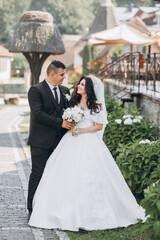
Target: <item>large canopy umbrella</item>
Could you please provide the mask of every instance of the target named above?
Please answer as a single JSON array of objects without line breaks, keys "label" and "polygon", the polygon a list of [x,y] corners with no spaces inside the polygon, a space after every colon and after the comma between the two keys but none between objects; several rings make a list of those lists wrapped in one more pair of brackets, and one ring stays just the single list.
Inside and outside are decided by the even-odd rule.
[{"label": "large canopy umbrella", "polygon": [[122,44],[126,44],[145,45],[150,45],[155,43],[157,41],[152,38],[142,33],[127,25],[123,24],[123,25],[118,26],[111,29],[92,34],[88,42],[90,46],[91,45],[103,45]]}]

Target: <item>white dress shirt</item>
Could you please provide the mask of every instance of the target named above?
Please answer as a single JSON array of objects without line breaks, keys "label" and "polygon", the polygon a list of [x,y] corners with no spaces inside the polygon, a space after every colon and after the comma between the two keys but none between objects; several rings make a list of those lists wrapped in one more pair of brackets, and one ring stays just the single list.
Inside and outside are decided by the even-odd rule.
[{"label": "white dress shirt", "polygon": [[58,85],[56,86],[54,86],[47,81],[47,79],[45,79],[45,80],[50,88],[55,100],[55,94],[54,87],[57,87],[56,92],[57,90],[58,100],[58,105],[60,102],[60,90]]}]

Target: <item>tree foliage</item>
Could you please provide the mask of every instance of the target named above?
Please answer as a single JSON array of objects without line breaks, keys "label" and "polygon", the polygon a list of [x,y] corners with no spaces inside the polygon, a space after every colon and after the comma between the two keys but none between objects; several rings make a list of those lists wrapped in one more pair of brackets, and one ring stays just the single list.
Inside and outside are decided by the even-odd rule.
[{"label": "tree foliage", "polygon": [[[55,18],[55,22],[58,26],[60,30],[61,34],[85,34],[85,30],[90,27],[94,19],[99,7],[102,0],[80,0],[82,1],[76,0],[43,0],[39,1],[35,0],[27,0],[29,1],[24,0],[18,1],[20,0],[12,0],[8,1],[4,0],[0,0],[0,43],[8,48],[10,44],[10,39],[14,32],[23,13],[29,10],[37,10],[50,12]],[[134,7],[145,6],[154,6],[157,1],[149,0],[112,0],[115,6],[126,7],[132,3],[134,3]]]},{"label": "tree foliage", "polygon": [[122,45],[118,44],[117,44],[114,49],[112,55],[112,59],[114,59],[124,54],[124,49]]},{"label": "tree foliage", "polygon": [[56,1],[48,0],[43,0],[39,1],[35,0],[32,0],[30,6],[29,10],[37,10],[50,12],[54,17],[55,21],[59,28],[62,34],[82,34],[85,30],[85,28],[89,26],[93,20],[95,12],[96,11],[98,6],[99,6],[100,0],[96,1],[92,0],[85,1],[85,0],[78,1],[80,0],[54,0]]},{"label": "tree foliage", "polygon": [[23,54],[19,53],[15,53],[17,54],[14,54],[14,58],[12,62],[12,69],[16,70],[19,69],[17,70],[22,70],[29,69],[29,65],[25,58]]},{"label": "tree foliage", "polygon": [[26,1],[26,0],[17,1],[19,0],[9,0],[11,1],[2,0],[2,4],[0,6],[0,44],[2,44],[4,46],[9,47],[10,41],[11,36],[12,36],[14,31],[16,28],[22,14],[28,10],[30,2],[30,0]]},{"label": "tree foliage", "polygon": [[97,47],[95,46],[91,46],[85,45],[85,47],[84,47],[82,55],[83,55],[83,74],[86,75],[92,72],[92,71],[89,66],[88,64],[95,61],[98,56],[98,55]]},{"label": "tree foliage", "polygon": [[9,0],[11,1],[0,0],[3,2],[0,6],[0,44],[5,45],[3,46],[9,47],[11,37],[18,24],[19,20],[23,13],[29,10],[37,10],[51,13],[54,16],[55,22],[58,26],[62,34],[85,34],[85,29],[89,27],[93,21],[101,0],[93,1],[95,0],[87,0],[89,1],[81,0],[82,1],[76,0],[43,0],[39,1],[35,0],[27,0],[29,1],[24,0],[18,1],[20,0]]},{"label": "tree foliage", "polygon": [[130,5],[131,4],[133,4],[134,7],[141,7],[139,6],[148,7],[153,6],[155,5],[155,1],[151,0],[133,0],[135,1],[131,0],[116,0],[116,3],[118,7],[126,7]]},{"label": "tree foliage", "polygon": [[133,4],[134,7],[151,7],[155,6],[155,3],[159,1],[149,0],[133,0],[135,1],[131,0],[116,0],[116,3],[118,7],[126,7],[130,5],[131,4]]},{"label": "tree foliage", "polygon": [[4,15],[5,17],[5,13],[1,8],[0,10],[0,24],[1,22],[0,27],[0,34],[1,32],[0,37],[0,43],[3,45],[5,45],[8,39],[9,39],[9,35],[7,31],[6,30],[7,23],[6,23],[4,19],[5,19]]}]

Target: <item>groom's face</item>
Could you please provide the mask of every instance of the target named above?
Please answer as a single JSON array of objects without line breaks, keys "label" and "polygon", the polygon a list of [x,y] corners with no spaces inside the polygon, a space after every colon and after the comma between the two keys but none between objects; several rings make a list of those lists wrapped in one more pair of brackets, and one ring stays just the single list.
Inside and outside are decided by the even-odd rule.
[{"label": "groom's face", "polygon": [[62,84],[64,79],[65,79],[66,70],[62,68],[60,68],[55,72],[51,72],[51,76],[52,84],[55,85],[61,85]]}]

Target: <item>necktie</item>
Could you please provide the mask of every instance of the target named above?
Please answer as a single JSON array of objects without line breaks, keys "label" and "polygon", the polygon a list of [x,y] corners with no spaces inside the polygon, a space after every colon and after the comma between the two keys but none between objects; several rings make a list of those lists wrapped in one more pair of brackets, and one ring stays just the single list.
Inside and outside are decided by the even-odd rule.
[{"label": "necktie", "polygon": [[57,106],[58,104],[58,98],[57,91],[57,87],[54,87],[53,89],[55,92],[55,99]]}]

